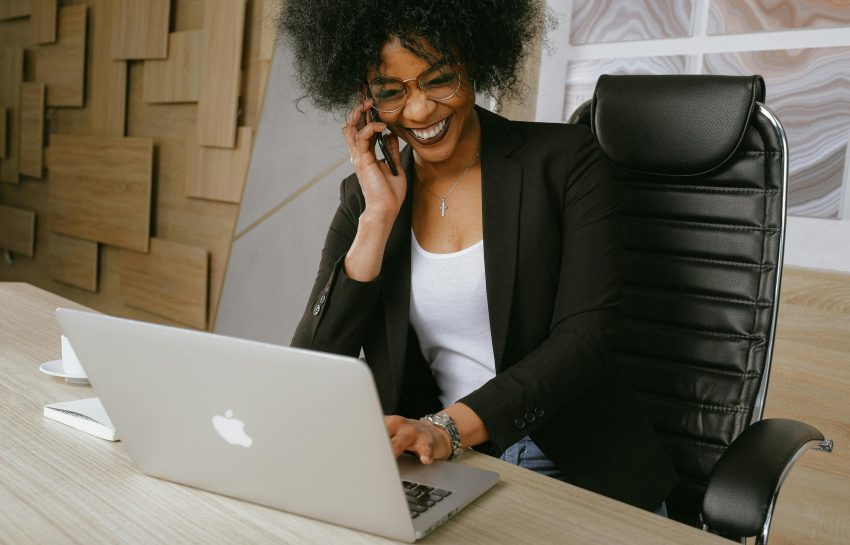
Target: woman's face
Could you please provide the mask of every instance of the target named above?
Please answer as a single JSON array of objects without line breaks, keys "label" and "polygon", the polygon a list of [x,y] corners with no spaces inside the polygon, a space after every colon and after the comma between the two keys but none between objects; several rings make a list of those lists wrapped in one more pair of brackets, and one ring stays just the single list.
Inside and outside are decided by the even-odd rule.
[{"label": "woman's face", "polygon": [[[380,112],[380,117],[390,130],[412,146],[419,159],[434,163],[439,163],[451,157],[458,149],[473,146],[477,150],[478,142],[471,142],[470,137],[477,137],[477,117],[474,111],[475,97],[466,69],[461,65],[461,85],[453,97],[443,101],[428,100],[413,80],[407,83],[408,97],[403,109],[389,113]],[[369,71],[368,82],[379,76],[404,80],[416,78],[430,67],[429,62],[403,46],[398,39],[391,39],[382,49],[380,71]],[[460,153],[465,159],[467,154]]]}]

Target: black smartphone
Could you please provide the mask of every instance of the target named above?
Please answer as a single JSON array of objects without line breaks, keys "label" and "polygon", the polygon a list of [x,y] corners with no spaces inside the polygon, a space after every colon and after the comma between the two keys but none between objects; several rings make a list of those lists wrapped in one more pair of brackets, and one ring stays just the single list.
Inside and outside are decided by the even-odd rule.
[{"label": "black smartphone", "polygon": [[[380,148],[392,175],[397,176],[398,172],[395,164],[390,154],[386,143],[384,134],[382,132],[377,134],[377,141]],[[377,110],[373,108],[371,110],[373,120],[377,122],[381,121]]]},{"label": "black smartphone", "polygon": [[[398,174],[397,168],[389,152],[389,149],[386,143],[384,133],[377,133],[377,141],[383,155],[392,175],[397,176]],[[364,112],[364,118],[368,117],[377,122],[381,122],[381,120],[378,112],[375,108],[371,108],[366,112]],[[372,96],[367,86],[365,89],[365,93],[370,99]],[[368,122],[368,119],[364,119],[364,122]]]}]

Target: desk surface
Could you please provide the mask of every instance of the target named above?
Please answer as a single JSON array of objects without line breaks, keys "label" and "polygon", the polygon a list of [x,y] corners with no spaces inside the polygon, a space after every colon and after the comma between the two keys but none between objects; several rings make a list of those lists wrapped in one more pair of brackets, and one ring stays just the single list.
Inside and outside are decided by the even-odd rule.
[{"label": "desk surface", "polygon": [[[0,543],[226,543],[297,543],[346,544],[389,543],[393,541],[148,477],[133,468],[122,444],[107,442],[42,417],[43,404],[95,396],[90,386],[75,385],[39,373],[38,364],[60,357],[59,329],[52,312],[58,306],[85,307],[26,284],[0,282],[0,496]],[[723,539],[477,453],[469,453],[461,462],[501,473],[501,483],[421,542],[425,544],[561,543],[582,544],[729,544]]]}]

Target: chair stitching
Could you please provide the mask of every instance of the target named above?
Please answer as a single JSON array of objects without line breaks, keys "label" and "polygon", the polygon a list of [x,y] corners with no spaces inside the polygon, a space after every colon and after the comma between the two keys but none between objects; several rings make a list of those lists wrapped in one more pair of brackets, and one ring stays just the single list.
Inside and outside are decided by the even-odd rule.
[{"label": "chair stitching", "polygon": [[765,302],[729,297],[707,295],[669,289],[664,289],[628,284],[624,284],[622,287],[624,291],[643,292],[651,292],[655,293],[664,292],[693,299],[699,299],[711,301],[728,303],[745,306],[755,306],[761,308],[769,308],[771,304]]},{"label": "chair stitching", "polygon": [[638,360],[643,364],[650,366],[663,367],[667,367],[684,368],[696,370],[701,372],[727,376],[737,378],[758,378],[760,373],[749,371],[736,371],[714,368],[709,366],[684,362],[674,362],[670,360],[655,358],[651,359],[642,355],[629,352],[618,351],[614,353],[619,358],[634,359]]},{"label": "chair stitching", "polygon": [[722,224],[703,222],[695,222],[680,220],[647,217],[631,215],[621,215],[622,218],[631,221],[650,223],[659,223],[676,225],[693,229],[704,228],[712,230],[729,230],[759,232],[778,232],[780,229],[773,227],[759,227],[729,224]]},{"label": "chair stitching", "polygon": [[708,263],[755,270],[761,270],[764,268],[771,269],[775,267],[771,265],[766,266],[762,264],[753,264],[708,258],[703,258],[680,256],[675,256],[630,249],[626,249],[623,253],[630,254],[639,254],[658,257],[673,261],[681,261],[697,263]]},{"label": "chair stitching", "polygon": [[730,333],[715,332],[688,328],[675,327],[665,323],[651,321],[631,318],[626,318],[623,325],[630,324],[644,324],[648,325],[650,329],[666,329],[670,331],[686,333],[698,336],[721,339],[730,339],[752,341],[764,341],[764,337],[757,335],[749,335]]},{"label": "chair stitching", "polygon": [[718,193],[778,193],[780,189],[750,188],[746,188],[707,186],[683,185],[670,183],[666,184],[646,182],[634,182],[620,181],[619,184],[652,190],[667,191],[676,190],[674,191],[693,192]]}]

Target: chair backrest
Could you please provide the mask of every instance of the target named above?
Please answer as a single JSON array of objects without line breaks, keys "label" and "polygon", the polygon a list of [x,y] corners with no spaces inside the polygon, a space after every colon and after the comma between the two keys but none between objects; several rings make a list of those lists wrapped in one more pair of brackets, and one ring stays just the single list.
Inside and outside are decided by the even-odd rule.
[{"label": "chair backrest", "polygon": [[762,417],[773,346],[783,254],[788,156],[784,132],[776,117],[764,105],[764,84],[761,77],[697,76],[601,76],[592,100],[578,109],[570,121],[590,125],[605,155],[616,165],[615,172],[622,187],[625,264],[622,306],[623,326],[616,359],[628,375],[681,476],[681,482],[667,502],[671,517],[696,526],[708,475],[722,453],[745,428]]}]

